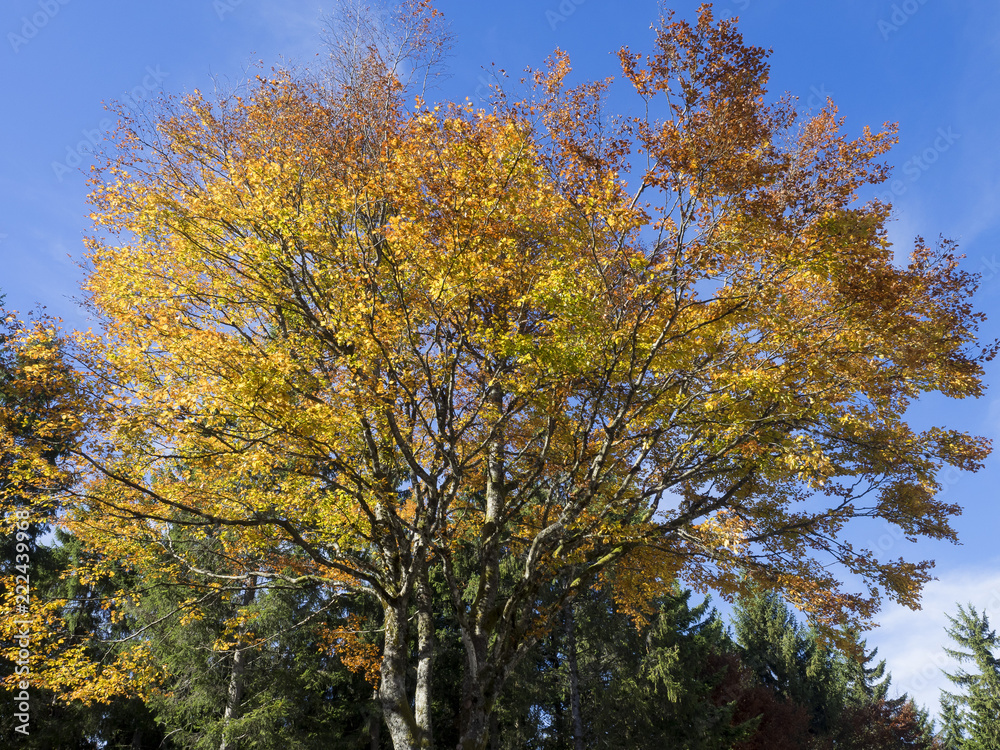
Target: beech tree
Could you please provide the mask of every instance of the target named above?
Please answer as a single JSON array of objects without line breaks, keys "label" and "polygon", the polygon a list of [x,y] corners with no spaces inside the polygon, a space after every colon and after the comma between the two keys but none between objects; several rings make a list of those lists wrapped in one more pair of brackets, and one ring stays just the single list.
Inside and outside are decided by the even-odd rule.
[{"label": "beech tree", "polygon": [[[29,695],[30,712],[11,711],[0,719],[0,733],[25,748],[48,748],[56,746],[97,747],[94,737],[101,736],[110,744],[140,748],[157,746],[162,739],[148,710],[131,695],[112,696],[96,709],[67,702],[57,689],[38,685],[35,678],[47,658],[57,658],[69,643],[92,663],[108,655],[109,649],[90,636],[108,628],[108,618],[101,608],[104,581],[82,586],[72,575],[82,554],[77,540],[53,527],[55,516],[54,500],[72,483],[61,465],[79,427],[72,368],[63,361],[56,321],[41,313],[24,322],[13,312],[3,308],[0,294],[0,511],[4,532],[0,540],[0,636],[5,644],[0,659],[0,695],[8,704],[23,705],[25,692]],[[36,646],[38,635],[47,630],[51,648],[43,654]],[[61,606],[72,599],[72,608]]]},{"label": "beech tree", "polygon": [[[941,468],[978,469],[987,441],[942,427],[916,431],[905,420],[907,406],[922,393],[977,397],[985,353],[975,350],[974,278],[960,270],[953,245],[916,242],[907,265],[896,264],[885,230],[891,207],[858,199],[859,190],[885,180],[894,127],[849,138],[833,104],[800,123],[790,99],[767,102],[767,52],[745,44],[732,21],[715,21],[707,5],[693,22],[661,18],[650,57],[620,50],[623,78],[644,114],[606,121],[603,102],[611,80],[570,85],[570,61],[561,51],[526,81],[522,100],[498,90],[489,108],[411,100],[397,56],[380,43],[351,47],[350,71],[323,85],[281,71],[234,97],[213,102],[198,92],[166,103],[153,128],[123,116],[110,161],[96,172],[86,294],[101,330],[78,338],[77,358],[86,393],[87,428],[73,445],[75,489],[63,502],[63,523],[107,560],[177,576],[197,563],[169,544],[170,529],[185,525],[192,536],[219,527],[227,581],[265,587],[307,582],[372,598],[382,610],[380,647],[345,635],[339,647],[362,668],[376,668],[385,722],[396,748],[433,747],[434,575],[441,575],[464,650],[459,747],[485,748],[496,699],[520,659],[561,620],[567,604],[616,565],[616,605],[641,620],[677,577],[728,597],[753,586],[778,591],[828,629],[869,623],[883,594],[913,607],[931,563],[881,559],[846,536],[851,518],[878,518],[900,527],[908,537],[955,539],[949,520],[960,509],[936,497]],[[438,13],[426,2],[415,2],[400,17],[414,60],[438,43]],[[150,680],[139,645],[115,674]],[[837,567],[867,583],[861,593],[841,586]],[[121,681],[103,681],[103,696]]]}]

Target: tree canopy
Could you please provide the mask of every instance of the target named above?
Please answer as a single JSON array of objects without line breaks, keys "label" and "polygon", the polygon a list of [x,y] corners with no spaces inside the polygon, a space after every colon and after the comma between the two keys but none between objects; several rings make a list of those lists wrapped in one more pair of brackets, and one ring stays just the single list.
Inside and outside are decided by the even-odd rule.
[{"label": "tree canopy", "polygon": [[[906,420],[906,408],[923,392],[961,398],[981,393],[974,278],[960,270],[953,245],[916,242],[907,264],[897,264],[884,228],[891,208],[858,192],[885,179],[894,127],[849,138],[833,104],[800,122],[790,99],[767,102],[767,56],[704,6],[693,23],[662,17],[651,56],[620,50],[623,78],[644,114],[605,117],[610,80],[573,84],[569,59],[560,51],[524,82],[524,98],[498,89],[489,108],[415,100],[390,49],[363,38],[349,70],[322,83],[286,70],[261,78],[244,93],[214,101],[198,92],[166,103],[152,128],[123,114],[110,161],[95,172],[86,297],[101,330],[75,338],[76,404],[85,422],[63,459],[76,484],[61,499],[61,523],[95,551],[94,576],[118,566],[172,585],[194,574],[219,586],[321,586],[327,597],[366,595],[380,608],[380,647],[344,636],[344,648],[377,665],[382,708],[395,748],[430,747],[436,612],[446,600],[463,647],[460,747],[485,748],[491,711],[515,668],[582,592],[612,576],[617,604],[641,620],[677,577],[730,597],[756,587],[779,591],[827,629],[869,624],[883,595],[915,606],[931,563],[881,559],[850,542],[845,530],[852,518],[883,518],[913,537],[955,539],[950,520],[960,509],[938,498],[936,475],[946,465],[974,471],[988,452],[987,441],[942,427],[916,431]],[[439,15],[427,2],[415,2],[401,16],[415,61],[434,54]],[[228,622],[232,643],[254,630],[250,599]],[[147,676],[139,644],[115,674]],[[201,605],[195,596],[177,606],[196,619]],[[864,592],[841,585],[844,573],[861,579]],[[217,564],[203,565],[198,552],[210,548]]]}]

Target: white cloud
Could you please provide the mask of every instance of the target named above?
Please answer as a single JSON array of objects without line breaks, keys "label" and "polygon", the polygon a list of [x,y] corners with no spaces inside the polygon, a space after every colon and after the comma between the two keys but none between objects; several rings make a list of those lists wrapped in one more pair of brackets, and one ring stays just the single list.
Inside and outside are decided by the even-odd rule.
[{"label": "white cloud", "polygon": [[283,57],[301,63],[310,63],[314,54],[320,50],[320,33],[324,26],[323,17],[330,12],[322,3],[311,0],[300,0],[293,2],[283,0],[279,2],[267,2],[257,6],[259,21],[276,37],[282,40]]},{"label": "white cloud", "polygon": [[894,204],[895,213],[892,220],[887,224],[887,238],[893,249],[893,261],[898,265],[904,267],[909,263],[910,254],[913,249],[915,239],[920,233],[920,224],[912,219],[909,213],[899,204]]},{"label": "white cloud", "polygon": [[945,574],[925,587],[920,611],[912,611],[897,605],[886,607],[880,618],[881,627],[867,635],[869,648],[878,646],[879,658],[884,658],[892,675],[892,688],[897,694],[908,693],[917,703],[936,714],[939,709],[940,691],[952,686],[941,670],[954,672],[957,663],[945,654],[943,648],[955,646],[945,632],[949,624],[946,615],[955,616],[958,602],[964,605],[971,603],[979,612],[986,611],[994,628],[1000,625],[1000,559],[995,564],[987,568],[969,569]]}]

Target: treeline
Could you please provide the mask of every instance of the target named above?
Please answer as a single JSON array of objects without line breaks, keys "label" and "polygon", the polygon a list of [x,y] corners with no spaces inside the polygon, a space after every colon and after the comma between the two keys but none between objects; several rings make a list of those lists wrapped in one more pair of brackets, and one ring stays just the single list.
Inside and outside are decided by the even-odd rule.
[{"label": "treeline", "polygon": [[[729,631],[718,613],[683,589],[654,602],[645,617],[621,611],[609,582],[581,594],[555,627],[517,664],[492,716],[491,749],[657,748],[776,750],[799,748],[997,748],[998,682],[997,642],[985,616],[961,607],[951,632],[959,650],[968,653],[976,668],[954,676],[962,691],[945,701],[944,726],[936,733],[927,713],[906,696],[891,698],[885,664],[859,640],[839,649],[826,645],[773,594],[745,597],[737,605]],[[319,587],[219,587],[191,573],[182,586],[133,579],[126,570],[111,578],[86,582],[61,575],[89,554],[74,538],[33,523],[30,541],[34,597],[62,602],[66,643],[86,642],[96,664],[133,641],[144,643],[157,683],[147,696],[86,704],[48,690],[31,689],[31,735],[17,736],[10,709],[2,715],[3,734],[25,748],[369,748],[390,748],[375,692],[381,625],[378,605],[356,596],[323,602]],[[436,659],[432,708],[437,747],[452,747],[457,740],[463,673],[462,646],[452,611],[435,612]],[[211,532],[199,540],[175,538],[176,544],[200,548],[206,568],[220,563]],[[124,599],[143,603],[115,622],[107,616],[105,602]],[[229,626],[237,609],[252,607],[252,624],[237,634]],[[9,573],[15,555],[12,536],[3,540],[3,573]],[[198,617],[184,616],[193,598],[200,601]],[[3,662],[4,677],[13,672],[13,662]],[[7,690],[3,704],[12,706],[14,692]]]}]

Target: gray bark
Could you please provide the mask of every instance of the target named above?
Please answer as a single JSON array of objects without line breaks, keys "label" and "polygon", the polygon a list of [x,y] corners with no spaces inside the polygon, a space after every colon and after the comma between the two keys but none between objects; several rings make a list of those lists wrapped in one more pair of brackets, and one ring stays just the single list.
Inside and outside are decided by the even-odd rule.
[{"label": "gray bark", "polygon": [[[406,678],[408,662],[408,633],[407,606],[396,603],[385,606],[385,645],[383,651],[379,692],[384,719],[395,750],[428,750],[431,746],[428,728],[419,723],[412,709],[406,687]],[[426,693],[429,697],[429,686]]]},{"label": "gray bark", "polygon": [[[248,651],[243,648],[242,638],[238,638],[235,646],[229,684],[227,688],[226,703],[223,715],[223,730],[219,750],[225,750],[229,747],[227,737],[227,731],[231,722],[239,718],[241,709],[245,686],[245,675],[246,665],[249,657]],[[252,603],[256,593],[256,586],[257,580],[255,576],[251,576],[239,604],[242,608]]]},{"label": "gray bark", "polygon": [[570,689],[570,698],[573,742],[574,750],[584,750],[583,737],[583,728],[581,712],[579,682],[579,676],[577,660],[577,647],[575,635],[575,623],[574,602],[570,601],[565,610],[564,624],[565,630]]},{"label": "gray bark", "polygon": [[416,723],[421,730],[421,747],[433,747],[431,707],[432,694],[431,690],[433,661],[435,641],[432,598],[428,576],[428,572],[425,567],[417,585],[416,599],[418,636],[417,677],[414,702]]},{"label": "gray bark", "polygon": [[[486,670],[490,639],[499,615],[497,604],[500,579],[500,556],[505,495],[505,468],[504,464],[505,440],[503,430],[498,430],[487,451],[487,478],[485,496],[485,520],[481,534],[482,553],[479,590],[471,610],[472,631],[463,638],[466,649],[466,667],[463,685],[463,701],[460,712],[462,728],[459,745],[460,750],[486,750],[489,737],[489,715],[492,701],[485,689]],[[486,396],[498,415],[503,413],[503,394],[499,387],[493,385]]]}]

